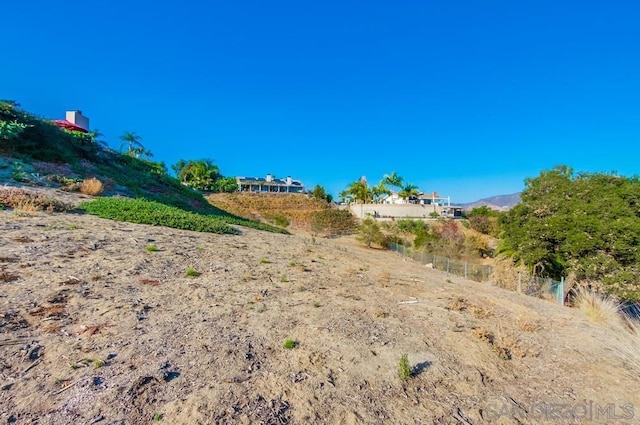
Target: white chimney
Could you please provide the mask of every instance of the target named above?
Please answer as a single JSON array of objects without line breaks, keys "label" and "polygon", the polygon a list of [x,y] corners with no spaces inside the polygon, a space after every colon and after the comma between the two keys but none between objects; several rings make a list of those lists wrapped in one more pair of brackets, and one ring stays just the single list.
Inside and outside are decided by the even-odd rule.
[{"label": "white chimney", "polygon": [[89,131],[89,117],[83,116],[81,111],[77,110],[72,110],[70,111],[66,111],[66,120],[88,131]]},{"label": "white chimney", "polygon": [[292,179],[289,175],[286,179],[286,185],[290,185],[288,186],[292,185]]},{"label": "white chimney", "polygon": [[271,182],[273,180],[273,176],[271,174],[267,174],[266,179],[267,182]]}]

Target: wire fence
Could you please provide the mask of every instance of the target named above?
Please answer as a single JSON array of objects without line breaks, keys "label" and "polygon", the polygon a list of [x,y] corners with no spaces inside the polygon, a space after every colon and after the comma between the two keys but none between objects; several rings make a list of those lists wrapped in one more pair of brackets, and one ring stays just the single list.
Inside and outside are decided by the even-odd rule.
[{"label": "wire fence", "polygon": [[[431,268],[479,282],[488,282],[493,280],[493,267],[462,260],[458,260],[422,251],[417,251],[400,244],[392,243],[389,249]],[[563,305],[566,295],[565,291],[564,278],[559,281],[555,281],[550,278],[544,278],[536,276],[526,275],[519,273],[517,277],[517,283],[514,289],[519,292],[530,296],[552,298],[559,304]]]}]

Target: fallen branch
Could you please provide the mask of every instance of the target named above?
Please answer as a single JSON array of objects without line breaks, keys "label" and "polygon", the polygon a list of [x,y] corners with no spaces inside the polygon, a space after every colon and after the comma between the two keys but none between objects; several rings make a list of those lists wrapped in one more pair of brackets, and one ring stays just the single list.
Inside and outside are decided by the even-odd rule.
[{"label": "fallen branch", "polygon": [[63,388],[55,392],[54,391],[54,395],[57,395],[62,393],[63,392],[76,385],[84,379],[85,378],[81,378],[77,380]]},{"label": "fallen branch", "polygon": [[418,300],[411,300],[409,301],[403,301],[397,303],[399,304],[415,304],[419,302]]},{"label": "fallen branch", "polygon": [[22,372],[22,374],[25,374],[32,369],[38,365],[42,362],[42,359],[38,359],[30,365],[25,369]]}]

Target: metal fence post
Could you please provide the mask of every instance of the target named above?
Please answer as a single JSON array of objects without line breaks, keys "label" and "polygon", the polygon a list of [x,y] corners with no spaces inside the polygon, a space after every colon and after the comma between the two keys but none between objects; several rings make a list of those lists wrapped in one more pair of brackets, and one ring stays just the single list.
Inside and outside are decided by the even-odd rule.
[{"label": "metal fence post", "polygon": [[519,293],[522,293],[522,276],[520,272],[518,274],[518,284],[517,288]]}]

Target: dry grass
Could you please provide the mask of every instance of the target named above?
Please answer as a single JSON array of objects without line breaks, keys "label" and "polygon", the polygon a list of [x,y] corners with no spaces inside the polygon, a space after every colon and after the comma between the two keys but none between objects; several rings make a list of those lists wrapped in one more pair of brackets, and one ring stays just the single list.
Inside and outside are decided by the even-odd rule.
[{"label": "dry grass", "polygon": [[96,196],[102,193],[104,189],[103,183],[99,180],[94,177],[92,178],[83,180],[80,186],[80,192],[87,195]]},{"label": "dry grass", "polygon": [[515,320],[515,324],[521,331],[528,332],[536,332],[542,328],[538,321],[529,318],[522,315],[519,315]]},{"label": "dry grass", "polygon": [[[495,260],[492,276],[493,282],[499,287],[515,291],[518,291],[519,281],[519,274],[522,276],[529,276],[525,266],[516,266],[511,259],[505,258]],[[523,281],[519,283],[523,286]]]},{"label": "dry grass", "polygon": [[619,338],[613,345],[613,349],[620,357],[626,365],[629,374],[635,379],[640,378],[640,322],[636,320],[631,320],[622,327],[617,335]]},{"label": "dry grass", "polygon": [[608,296],[582,288],[576,291],[576,296],[574,300],[574,306],[584,313],[587,318],[592,321],[598,323],[603,323],[611,325],[622,325],[622,317],[620,313],[620,304]]},{"label": "dry grass", "polygon": [[65,203],[55,199],[47,197],[34,191],[13,187],[5,186],[0,188],[0,205],[4,205],[13,209],[19,212],[31,214],[37,211],[58,212],[63,212],[70,211],[73,207]]},{"label": "dry grass", "polygon": [[9,283],[18,280],[19,276],[13,273],[0,269],[0,283]]},{"label": "dry grass", "polygon": [[486,329],[487,328],[480,327],[473,330],[473,336],[485,343],[497,354],[500,359],[505,360],[511,360],[516,357],[518,358],[531,357],[537,357],[538,354],[532,352],[523,345],[516,335],[499,332],[497,334]]},{"label": "dry grass", "polygon": [[456,297],[451,300],[449,304],[446,308],[450,310],[457,311],[463,311],[467,309],[468,305],[467,306],[467,301],[465,298],[461,297]]}]

